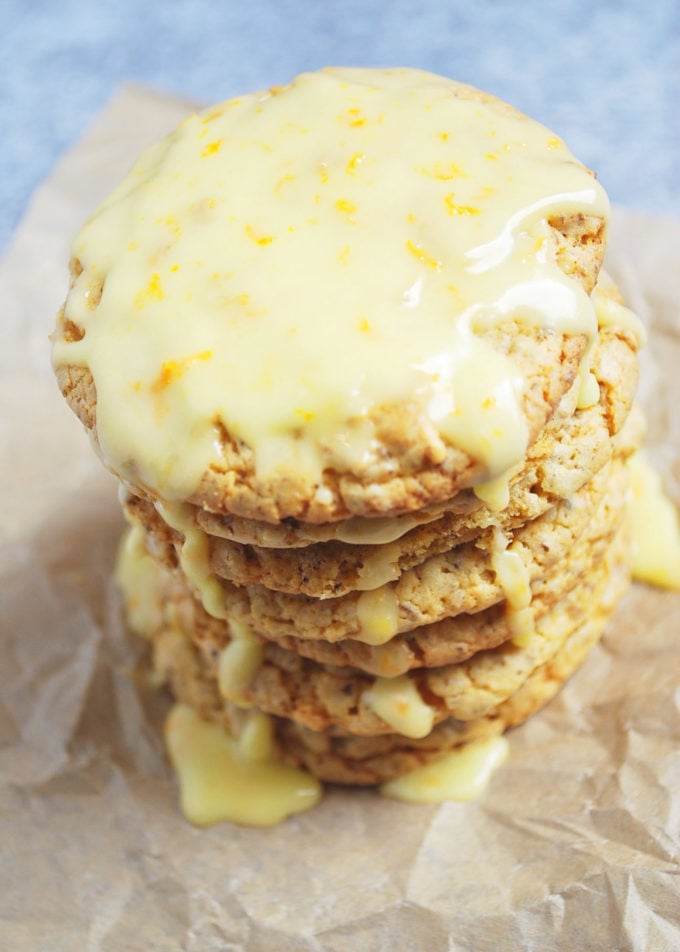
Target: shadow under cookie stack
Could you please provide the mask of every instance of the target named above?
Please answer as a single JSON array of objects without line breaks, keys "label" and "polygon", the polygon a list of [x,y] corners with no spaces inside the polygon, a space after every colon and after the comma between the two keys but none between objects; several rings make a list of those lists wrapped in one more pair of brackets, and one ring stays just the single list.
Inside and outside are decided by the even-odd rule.
[{"label": "shadow under cookie stack", "polygon": [[[280,479],[259,477],[250,441],[234,434],[221,416],[219,456],[200,472],[200,484],[172,483],[128,447],[115,459],[120,425],[107,429],[104,377],[87,348],[91,321],[110,289],[87,261],[86,241],[75,247],[74,286],[55,340],[55,362],[63,392],[95,437],[106,463],[122,478],[125,511],[131,526],[119,559],[118,576],[131,626],[151,640],[154,668],[180,703],[173,716],[219,725],[248,755],[302,769],[322,781],[352,785],[386,784],[385,791],[409,798],[408,778],[424,766],[444,764],[448,755],[491,742],[546,703],[596,643],[630,581],[630,556],[627,532],[628,460],[641,442],[642,424],[633,403],[637,377],[638,323],[600,268],[604,251],[605,198],[588,173],[540,126],[545,152],[561,149],[572,178],[544,199],[519,192],[516,209],[502,209],[509,222],[530,209],[514,232],[512,288],[541,288],[550,280],[593,316],[592,334],[566,316],[561,296],[537,306],[531,294],[499,314],[484,309],[463,343],[472,360],[461,378],[472,395],[444,435],[430,432],[439,410],[424,424],[408,400],[394,408],[377,399],[369,409],[372,440],[346,433],[353,421],[340,417],[334,428],[350,446],[344,471],[306,417],[297,421],[295,454],[309,437],[325,464],[298,485],[286,466]],[[446,87],[448,100],[436,126],[443,146],[453,141],[459,101],[491,113],[498,127],[536,125],[474,90],[408,71],[324,73],[289,86],[307,111],[316,82],[346,120],[342,136],[360,135],[371,123],[370,107],[352,85],[376,89],[400,109],[420,81],[435,105]],[[212,358],[212,344],[199,334],[182,353],[164,352],[153,372],[134,367],[128,379],[155,402],[147,417],[162,427],[175,411],[175,384],[188,405],[202,369]],[[484,181],[472,187],[457,152],[434,160],[428,151],[419,169],[452,228],[476,227]],[[426,286],[447,269],[416,225],[423,199],[404,208],[402,304],[417,311]],[[371,138],[344,147],[343,186],[327,204],[338,220],[338,258],[345,267],[354,252],[348,237],[360,222],[364,193],[353,189],[370,164]],[[159,238],[134,306],[162,306],[173,280],[173,229],[178,245],[189,224],[185,207],[167,214],[169,253]],[[283,240],[275,226],[247,225],[243,228],[253,255],[266,255]],[[206,112],[196,132],[198,155],[208,156],[227,111]],[[297,165],[278,166],[273,194],[295,188]],[[317,161],[321,170],[310,210],[340,171]],[[234,286],[241,306],[257,321],[257,294]],[[358,334],[378,333],[371,311],[357,311]],[[253,379],[267,370],[269,341],[261,337],[262,363],[249,366]],[[257,104],[281,110],[286,91],[262,95]],[[431,409],[442,396],[440,367],[426,396]],[[497,452],[493,445],[515,427],[521,436]],[[176,460],[191,448],[177,436]],[[445,276],[446,293],[466,295]],[[304,411],[311,421],[326,395]],[[495,409],[504,398],[514,407],[509,414]],[[442,123],[451,102],[450,131]],[[261,273],[278,275],[276,261]],[[325,363],[315,380],[324,387]],[[487,245],[471,234],[473,249]]]}]

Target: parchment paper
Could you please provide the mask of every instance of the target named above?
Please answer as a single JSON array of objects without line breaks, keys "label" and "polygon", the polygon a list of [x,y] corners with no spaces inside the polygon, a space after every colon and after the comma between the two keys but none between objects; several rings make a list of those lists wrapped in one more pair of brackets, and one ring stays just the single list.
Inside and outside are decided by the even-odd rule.
[{"label": "parchment paper", "polygon": [[[226,825],[196,830],[181,816],[158,730],[168,701],[151,691],[137,665],[141,651],[123,632],[108,578],[121,525],[114,480],[105,473],[52,380],[47,337],[66,291],[68,244],[85,217],[132,163],[139,149],[173,127],[190,107],[137,88],[125,88],[37,193],[0,270],[1,633],[0,640],[0,945],[3,949],[60,952],[259,950],[484,951],[680,950],[679,825],[680,596],[637,586],[627,598],[603,642],[554,703],[511,735],[511,758],[479,802],[425,807],[394,803],[367,791],[329,790],[319,808],[268,831]],[[650,451],[676,501],[680,501],[680,266],[680,223],[615,211],[608,265],[654,334],[645,355],[642,394],[650,418]]]}]

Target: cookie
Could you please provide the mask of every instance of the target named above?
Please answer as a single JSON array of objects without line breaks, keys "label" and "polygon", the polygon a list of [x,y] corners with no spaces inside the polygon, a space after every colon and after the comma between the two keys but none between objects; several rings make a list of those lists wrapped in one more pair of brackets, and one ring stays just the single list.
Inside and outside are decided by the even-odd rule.
[{"label": "cookie", "polygon": [[145,153],[127,178],[85,225],[73,246],[72,285],[54,336],[54,362],[62,392],[90,431],[105,462],[125,483],[153,497],[192,502],[203,509],[271,522],[292,518],[314,523],[409,512],[449,499],[464,487],[495,477],[519,463],[583,368],[582,361],[598,327],[590,294],[601,267],[608,202],[601,187],[555,135],[496,100],[461,84],[412,70],[334,70],[300,76],[286,87],[228,102],[187,120],[175,133]]},{"label": "cookie", "polygon": [[[368,674],[385,677],[396,677],[412,669],[460,663],[481,650],[493,648],[514,637],[505,601],[473,614],[464,614],[396,635],[384,644],[374,646],[350,639],[333,643],[287,636],[275,640],[280,646],[319,663],[336,667],[350,666]],[[135,595],[126,599],[126,612],[134,627],[139,628],[133,620],[143,608],[149,617],[160,620],[164,611],[168,625],[176,613],[181,627],[213,663],[233,639],[228,620],[211,616],[194,595],[183,573],[168,569],[145,553],[145,536],[140,531],[137,540],[143,560],[142,592],[138,594],[133,579],[131,587],[121,578],[123,590],[134,589]],[[605,509],[603,514],[612,520],[610,525],[595,526],[593,534],[586,532],[557,569],[533,583],[531,606],[534,619],[540,619],[556,602],[567,594],[593,565],[599,565],[610,543],[610,536],[616,529],[618,513],[613,509]],[[139,633],[147,635],[158,625],[142,625]],[[243,634],[237,623],[236,636]]]},{"label": "cookie", "polygon": [[[282,647],[325,665],[340,667],[350,666],[368,674],[385,677],[396,677],[416,668],[456,664],[466,660],[479,651],[494,648],[513,638],[514,634],[508,615],[506,603],[502,601],[485,610],[472,614],[462,614],[398,634],[382,645],[370,645],[351,639],[331,643],[320,639],[305,639],[286,635],[274,640]],[[586,539],[579,542],[559,571],[533,583],[532,609],[535,619],[540,619],[556,600],[567,594],[591,565],[598,564],[611,540],[606,535],[593,541]],[[226,646],[230,639],[228,625],[208,615],[197,600],[187,592],[194,606],[193,637],[208,654],[216,654]]]},{"label": "cookie", "polygon": [[[570,498],[609,460],[616,449],[623,456],[633,453],[640,441],[639,420],[611,439],[606,424],[610,414],[623,426],[625,417],[622,406],[627,395],[625,386],[618,386],[619,399],[604,400],[596,406],[575,413],[557,427],[548,426],[536,442],[520,474],[510,483],[508,505],[496,512],[468,491],[458,495],[444,514],[411,529],[393,541],[380,544],[355,544],[334,540],[290,550],[247,545],[222,538],[214,519],[197,510],[192,513],[198,525],[210,536],[210,557],[213,573],[237,585],[258,584],[277,591],[320,598],[335,597],[354,591],[366,591],[398,578],[404,571],[473,538],[494,525],[508,532],[542,515],[561,500]],[[128,513],[157,535],[163,533],[162,516],[149,499],[130,496],[125,504]],[[621,365],[606,348],[605,362],[622,370],[619,380],[636,379],[635,353],[628,351],[629,363]]]},{"label": "cookie", "polygon": [[[535,622],[536,630],[525,646],[519,647],[509,641],[494,649],[475,652],[467,661],[430,669],[416,669],[406,678],[375,679],[352,668],[337,668],[305,660],[294,652],[268,645],[253,681],[240,693],[241,702],[255,705],[261,710],[284,717],[318,731],[338,728],[355,736],[372,736],[394,730],[394,725],[381,719],[370,699],[399,689],[399,697],[412,698],[413,707],[423,707],[424,726],[428,733],[434,724],[452,716],[460,720],[471,720],[485,715],[517,690],[536,667],[547,662],[561,647],[593,602],[599,600],[607,584],[608,564],[604,561],[581,579],[564,598],[558,601]],[[158,657],[164,657],[166,639],[175,640],[180,629],[171,626],[154,638]],[[191,639],[191,632],[184,632],[184,637]]]},{"label": "cookie", "polygon": [[627,565],[618,565],[611,574],[605,599],[592,608],[564,645],[550,661],[536,669],[517,692],[484,717],[469,721],[450,719],[441,723],[424,740],[410,740],[395,734],[378,737],[363,737],[315,732],[287,719],[277,719],[276,724],[280,753],[284,762],[303,765],[316,776],[328,782],[350,784],[377,784],[400,776],[462,744],[495,736],[522,723],[554,697],[567,679],[577,670],[602,635],[629,583],[629,571]]},{"label": "cookie", "polygon": [[[253,561],[279,558],[272,550],[298,548],[328,542],[344,543],[340,550],[346,558],[352,546],[381,545],[399,540],[408,546],[417,528],[437,521],[439,528],[461,538],[493,523],[504,528],[535,518],[552,505],[578,491],[611,455],[611,438],[617,435],[627,419],[637,384],[638,372],[637,360],[638,334],[624,323],[601,328],[594,350],[592,369],[600,388],[599,400],[593,406],[576,409],[579,380],[564,397],[552,419],[529,450],[523,466],[509,479],[507,504],[500,511],[492,512],[471,489],[461,491],[444,503],[392,518],[354,518],[344,522],[313,524],[287,519],[275,524],[193,508],[199,526],[210,535],[253,547],[246,557]],[[241,561],[238,548],[225,547],[222,560]],[[618,299],[617,289],[607,284],[607,298]],[[622,308],[619,312],[624,318],[631,313]]]},{"label": "cookie", "polygon": [[[487,530],[473,542],[458,546],[403,573],[397,581],[370,592],[353,592],[338,598],[318,599],[281,593],[256,585],[239,587],[210,575],[211,597],[219,602],[212,610],[249,627],[264,638],[287,636],[335,641],[352,638],[374,644],[386,641],[396,634],[463,613],[480,611],[503,600],[504,590],[491,566],[491,546],[494,530]],[[592,537],[609,531],[612,511],[619,512],[624,504],[626,477],[618,463],[611,486],[608,466],[604,468],[572,498],[555,506],[538,519],[521,527],[513,533],[511,548],[521,558],[530,581],[536,581],[571,550],[587,526],[592,523]],[[171,536],[152,534],[147,537],[153,552],[172,566],[177,562]]]},{"label": "cookie", "polygon": [[[334,783],[377,784],[401,775],[463,743],[496,735],[522,722],[555,695],[563,683],[581,663],[601,635],[630,581],[626,537],[620,535],[610,549],[602,577],[605,581],[597,599],[551,658],[536,667],[516,691],[483,716],[465,721],[451,717],[438,723],[426,737],[416,739],[393,733],[365,736],[350,734],[339,729],[316,731],[289,718],[273,717],[280,759],[286,763],[302,766],[321,779]],[[174,695],[197,710],[201,717],[223,724],[228,731],[238,734],[244,711],[223,699],[206,661],[186,637],[176,629],[157,644],[157,666],[170,685]]]}]

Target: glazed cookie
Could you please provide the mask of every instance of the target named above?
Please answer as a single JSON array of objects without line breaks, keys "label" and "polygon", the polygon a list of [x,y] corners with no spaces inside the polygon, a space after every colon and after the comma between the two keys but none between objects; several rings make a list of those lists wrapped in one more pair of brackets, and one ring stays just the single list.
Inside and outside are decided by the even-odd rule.
[{"label": "glazed cookie", "polygon": [[[273,639],[288,636],[336,641],[352,637],[373,644],[383,643],[396,634],[463,613],[480,611],[502,600],[505,592],[492,566],[492,542],[500,540],[493,530],[486,530],[473,542],[458,546],[403,573],[399,579],[370,592],[353,592],[338,598],[318,599],[276,592],[257,585],[239,587],[213,576],[198,578],[199,592],[217,602],[210,611],[246,625],[259,635]],[[611,474],[609,464],[571,499],[562,502],[537,519],[517,529],[510,539],[504,536],[509,549],[522,561],[529,583],[537,581],[570,552],[588,525],[593,540],[601,533],[607,535],[625,506],[627,476],[622,463],[616,463]],[[178,564],[175,543],[181,555],[183,549],[180,535],[150,532],[147,537],[151,552],[171,566]]]},{"label": "glazed cookie", "polygon": [[[320,639],[305,639],[288,636],[274,639],[280,646],[319,663],[336,667],[350,666],[365,673],[383,677],[396,677],[414,669],[436,667],[463,662],[479,651],[494,648],[513,638],[514,634],[505,601],[473,614],[462,614],[396,635],[383,645],[370,645],[351,639],[331,643]],[[559,574],[554,572],[533,583],[532,610],[534,619],[539,620],[556,601],[566,595],[593,564],[598,565],[612,541],[606,534],[594,540],[583,538],[560,566]],[[177,573],[172,573],[173,581],[168,590],[168,597],[190,600],[191,620],[185,623],[185,628],[209,659],[214,659],[231,642],[229,623],[209,616]]]},{"label": "glazed cookie", "polygon": [[[199,526],[210,535],[254,547],[250,561],[279,558],[268,550],[306,547],[326,541],[358,546],[380,545],[399,540],[409,545],[415,528],[445,518],[441,525],[444,530],[461,538],[493,523],[508,528],[513,520],[522,516],[521,522],[534,518],[551,505],[577,491],[611,455],[610,439],[618,434],[627,418],[636,389],[638,376],[637,352],[643,328],[638,319],[621,304],[616,287],[605,284],[606,290],[598,295],[598,312],[608,323],[600,329],[593,354],[592,370],[599,386],[599,400],[590,407],[577,408],[580,380],[576,382],[562,399],[553,417],[529,450],[523,466],[508,480],[509,499],[500,511],[493,513],[471,489],[463,490],[444,503],[390,518],[355,518],[342,522],[316,525],[289,519],[273,524],[217,513],[195,506],[195,517]],[[237,548],[224,547],[223,561],[240,561]]]},{"label": "glazed cookie", "polygon": [[[608,555],[606,580],[598,600],[589,607],[588,616],[580,621],[553,657],[535,668],[515,693],[481,717],[465,721],[451,717],[438,723],[425,738],[415,740],[396,733],[386,733],[375,736],[357,736],[339,730],[316,731],[289,718],[273,717],[280,759],[284,762],[304,767],[322,780],[345,784],[375,784],[400,776],[464,743],[495,736],[525,720],[555,695],[565,681],[578,667],[601,635],[630,581],[627,548],[620,536]],[[220,723],[230,732],[237,734],[243,721],[244,709],[224,700],[204,658],[181,632],[176,630],[157,645],[156,666],[175,696],[196,709],[202,718]]]},{"label": "glazed cookie", "polygon": [[[337,668],[309,661],[290,651],[269,644],[251,683],[245,689],[240,684],[233,695],[225,688],[227,699],[255,706],[261,710],[293,720],[317,731],[333,728],[358,736],[371,736],[394,731],[402,720],[407,736],[419,736],[430,731],[433,725],[452,716],[464,721],[482,717],[516,691],[536,667],[546,663],[559,649],[587,613],[590,605],[600,600],[608,584],[611,558],[605,558],[591,568],[563,598],[554,603],[534,624],[534,630],[521,647],[509,641],[492,650],[477,651],[468,661],[436,668],[417,669],[399,678],[373,678],[353,668]],[[163,657],[166,637],[174,640],[180,631],[188,640],[192,640],[192,629],[185,631],[172,625],[156,634],[157,657]],[[627,551],[618,538],[614,544],[619,561]],[[418,716],[394,716],[405,705]]]},{"label": "glazed cookie", "polygon": [[629,569],[621,563],[613,569],[603,601],[590,608],[588,615],[574,631],[563,646],[550,661],[536,669],[518,691],[484,717],[469,721],[460,721],[452,718],[437,725],[429,736],[421,740],[410,740],[394,734],[377,737],[364,737],[316,732],[286,719],[276,719],[276,725],[282,759],[286,762],[303,765],[321,779],[334,783],[367,784],[381,783],[402,775],[462,744],[495,736],[523,722],[555,696],[565,682],[578,668],[598,641],[629,584]]},{"label": "glazed cookie", "polygon": [[[588,375],[583,358],[598,329],[591,293],[601,267],[608,202],[596,180],[548,130],[491,97],[457,83],[413,70],[331,70],[302,76],[284,87],[225,103],[187,120],[177,131],[143,155],[128,177],[90,219],[73,245],[72,285],[55,333],[53,360],[64,396],[93,435],[105,464],[132,487],[160,499],[189,501],[207,510],[272,522],[293,518],[315,523],[410,512],[450,498],[465,487],[497,476],[518,465],[578,375]],[[256,195],[243,182],[257,181]]]},{"label": "glazed cookie", "polygon": [[[507,604],[501,601],[490,608],[473,614],[463,614],[396,635],[383,645],[372,646],[352,639],[331,643],[325,641],[284,636],[276,640],[280,646],[319,663],[336,667],[349,666],[367,674],[384,677],[396,677],[410,670],[461,663],[479,651],[495,647],[515,637]],[[140,552],[143,593],[133,582],[134,600],[126,595],[126,611],[134,628],[147,637],[163,623],[167,627],[177,623],[214,665],[233,639],[231,626],[226,619],[211,616],[193,593],[183,573],[165,567],[146,552],[144,534],[135,529]],[[606,535],[596,524],[593,538],[587,531],[555,571],[533,583],[531,608],[534,620],[538,620],[559,600],[565,596],[594,565],[599,565],[610,544],[611,534],[616,531],[613,523]],[[134,622],[140,602],[151,622],[139,624]],[[266,644],[265,640],[235,624],[236,639],[247,635]],[[123,590],[129,587],[121,580]]]},{"label": "glazed cookie", "polygon": [[[624,459],[637,449],[643,435],[639,414],[635,414],[629,425],[623,427],[613,439],[609,437],[602,408],[598,406],[575,413],[559,426],[559,440],[546,431],[537,441],[520,475],[511,482],[508,505],[495,512],[467,490],[453,498],[453,506],[442,515],[412,529],[393,541],[380,544],[355,544],[335,540],[294,549],[273,549],[239,543],[219,537],[219,526],[199,512],[190,511],[198,525],[209,535],[211,568],[215,574],[237,585],[258,584],[272,590],[321,598],[340,596],[352,591],[367,591],[398,578],[403,572],[478,536],[494,526],[509,532],[535,519],[582,488],[615,452]],[[164,535],[161,511],[147,499],[129,495],[125,503],[127,513],[156,535]],[[386,535],[388,527],[384,525],[377,529]]]}]

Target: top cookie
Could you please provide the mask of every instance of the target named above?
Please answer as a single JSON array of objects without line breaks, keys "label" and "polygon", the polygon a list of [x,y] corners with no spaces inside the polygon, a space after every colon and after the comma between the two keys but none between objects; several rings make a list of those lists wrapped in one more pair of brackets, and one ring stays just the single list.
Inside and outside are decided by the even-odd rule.
[{"label": "top cookie", "polygon": [[287,86],[230,101],[186,120],[175,133],[145,152],[128,176],[86,224],[73,245],[72,285],[55,334],[53,359],[62,391],[94,437],[104,462],[124,480],[153,497],[188,500],[209,510],[273,522],[290,517],[313,523],[408,512],[449,498],[462,488],[496,477],[519,462],[575,378],[598,326],[590,296],[603,257],[607,199],[592,175],[549,130],[478,90],[421,71],[340,69],[302,75]]}]

